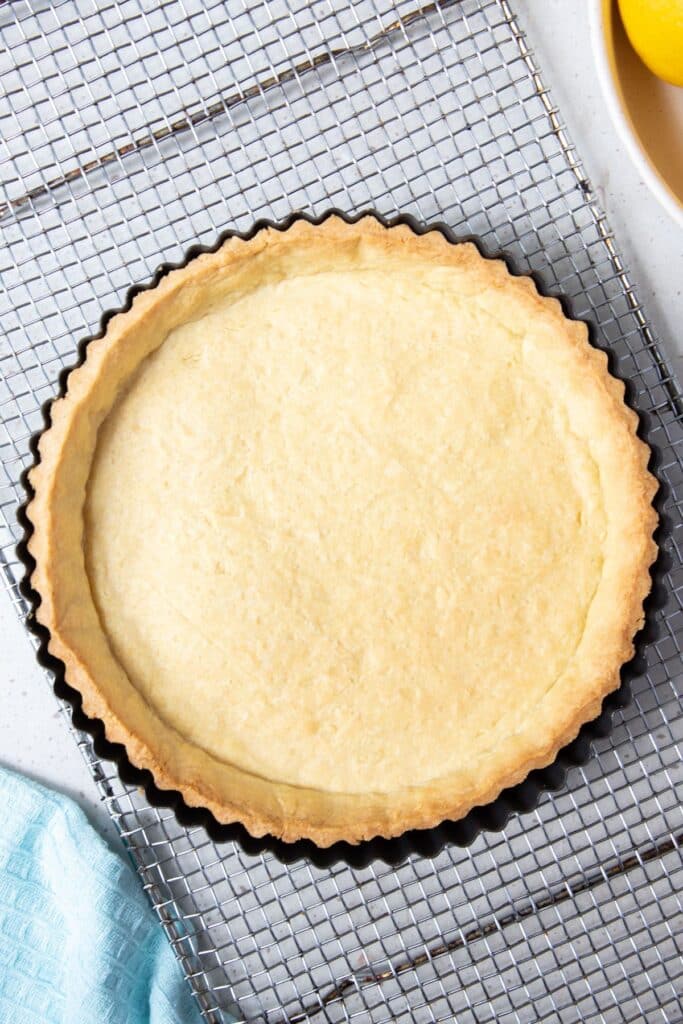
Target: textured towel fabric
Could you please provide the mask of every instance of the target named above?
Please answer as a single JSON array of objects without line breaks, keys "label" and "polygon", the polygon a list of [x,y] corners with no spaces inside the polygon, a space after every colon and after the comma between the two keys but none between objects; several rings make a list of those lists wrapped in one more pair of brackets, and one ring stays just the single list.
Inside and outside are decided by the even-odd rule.
[{"label": "textured towel fabric", "polygon": [[146,899],[139,880],[130,864],[115,854],[88,823],[80,809],[68,799],[0,767],[0,1024],[200,1024],[201,1016],[166,937]]}]

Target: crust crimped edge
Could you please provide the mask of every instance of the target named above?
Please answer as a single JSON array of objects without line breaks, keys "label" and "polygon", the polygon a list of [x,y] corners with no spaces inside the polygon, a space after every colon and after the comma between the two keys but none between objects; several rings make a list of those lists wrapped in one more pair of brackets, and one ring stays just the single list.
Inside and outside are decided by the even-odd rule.
[{"label": "crust crimped edge", "polygon": [[[307,837],[322,848],[341,840],[353,843],[379,836],[387,838],[464,817],[473,807],[484,805],[537,769],[552,763],[560,749],[573,740],[583,724],[598,716],[604,697],[619,686],[621,666],[633,656],[633,638],[644,622],[643,602],[651,587],[650,569],[658,550],[652,536],[658,520],[652,502],[658,484],[647,468],[651,449],[637,437],[638,416],[624,404],[624,384],[609,374],[606,355],[589,343],[586,324],[566,318],[557,299],[540,296],[531,278],[512,276],[503,260],[484,258],[471,242],[453,243],[437,230],[418,235],[406,225],[387,227],[370,214],[352,224],[334,215],[316,225],[299,219],[286,229],[262,228],[249,241],[232,236],[215,252],[202,254],[180,269],[170,271],[155,287],[137,294],[128,310],[112,317],[102,337],[89,342],[84,363],[69,374],[65,395],[52,403],[50,423],[39,440],[39,460],[28,475],[34,494],[25,513],[34,530],[26,546],[36,565],[30,581],[40,600],[35,617],[49,632],[48,652],[63,663],[67,683],[81,694],[85,715],[103,721],[107,741],[123,744],[132,765],[150,771],[158,788],[179,791],[189,806],[207,808],[220,823],[241,822],[254,837],[270,834],[289,842]],[[135,689],[111,655],[103,629],[99,638],[70,627],[68,602],[75,579],[82,578],[81,594],[75,594],[85,616],[92,601],[84,567],[68,556],[78,548],[62,542],[65,530],[82,542],[82,502],[77,508],[66,484],[77,425],[93,412],[88,408],[102,376],[131,357],[129,340],[148,329],[150,318],[158,317],[192,289],[207,287],[229,273],[237,274],[255,258],[276,259],[292,246],[314,246],[316,252],[351,244],[372,245],[379,258],[409,250],[438,265],[468,267],[490,288],[513,291],[528,306],[529,315],[543,318],[555,337],[562,338],[588,388],[598,386],[604,393],[605,426],[612,430],[625,476],[627,533],[633,544],[631,560],[616,568],[620,606],[612,616],[611,650],[596,649],[580,690],[548,715],[545,708],[531,728],[521,729],[468,769],[417,787],[406,787],[394,793],[332,794],[258,778],[195,747],[160,718]],[[84,650],[94,642],[114,679],[96,669]],[[87,480],[95,443],[82,473]],[[98,413],[103,420],[112,404]]]}]

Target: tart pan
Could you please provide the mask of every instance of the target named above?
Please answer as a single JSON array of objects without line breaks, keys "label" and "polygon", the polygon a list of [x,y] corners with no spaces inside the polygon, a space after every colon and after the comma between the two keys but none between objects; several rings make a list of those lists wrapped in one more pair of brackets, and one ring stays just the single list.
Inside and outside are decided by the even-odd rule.
[{"label": "tart pan", "polygon": [[[26,624],[38,640],[38,662],[53,673],[55,694],[70,705],[74,727],[91,735],[96,756],[116,763],[122,783],[143,789],[151,806],[172,809],[181,827],[203,827],[215,843],[235,842],[250,856],[269,852],[285,864],[306,859],[321,869],[342,862],[359,869],[378,859],[394,867],[412,854],[434,857],[447,845],[467,846],[483,831],[501,831],[512,814],[528,812],[536,808],[544,792],[564,788],[570,767],[584,764],[590,759],[592,741],[611,732],[614,713],[630,703],[630,681],[645,672],[645,648],[656,636],[655,613],[667,601],[662,579],[667,567],[662,544],[670,529],[662,510],[668,494],[656,471],[661,457],[649,439],[649,418],[633,404],[633,390],[625,380],[625,402],[639,414],[638,436],[648,444],[652,452],[648,468],[658,481],[659,489],[653,503],[660,517],[655,537],[660,552],[650,571],[654,585],[644,604],[645,623],[634,639],[634,657],[620,669],[621,687],[605,698],[600,716],[582,727],[576,739],[560,751],[552,765],[532,771],[523,782],[503,791],[495,800],[485,806],[474,808],[460,821],[447,821],[431,829],[410,831],[391,839],[377,837],[355,845],[342,841],[324,849],[305,839],[290,844],[270,836],[255,838],[240,824],[223,825],[206,809],[189,807],[179,792],[158,789],[150,772],[131,765],[123,745],[108,742],[102,721],[88,718],[83,712],[81,694],[66,681],[63,663],[48,652],[49,631],[38,623],[34,615],[40,599],[29,583],[35,564],[26,547],[32,528],[25,511],[33,496],[27,468],[21,478],[27,497],[17,514],[25,535],[16,549],[26,571],[19,589],[30,606]],[[484,257],[503,259],[512,275],[522,275],[509,253],[487,250],[478,238],[468,235],[455,235],[446,225],[437,222],[424,226],[408,215],[386,218],[369,209],[351,216],[333,208],[317,218],[297,213],[282,221],[259,220],[248,232],[225,231],[213,247],[195,246],[188,250],[182,262],[162,265],[148,285],[130,287],[123,307],[103,314],[99,333],[78,343],[78,360],[60,374],[57,398],[65,394],[69,372],[85,360],[88,343],[102,336],[111,317],[130,308],[136,293],[155,287],[166,273],[184,266],[201,253],[216,251],[230,236],[248,240],[265,227],[285,231],[298,219],[317,225],[333,214],[351,224],[370,213],[385,227],[404,224],[417,234],[438,230],[450,243],[472,241]],[[38,444],[42,429],[30,439],[34,466],[39,459]],[[542,295],[551,294],[537,274],[531,275]],[[51,400],[43,406],[44,429],[49,427]],[[606,349],[611,374],[617,378],[614,354]],[[553,295],[560,299],[565,315],[571,318],[569,303],[561,296]],[[591,344],[596,344],[596,329],[588,322]]]}]

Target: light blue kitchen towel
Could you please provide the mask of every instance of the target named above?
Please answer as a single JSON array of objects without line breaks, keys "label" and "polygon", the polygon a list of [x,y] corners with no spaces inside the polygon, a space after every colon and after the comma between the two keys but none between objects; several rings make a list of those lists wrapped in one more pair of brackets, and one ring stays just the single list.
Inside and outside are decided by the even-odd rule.
[{"label": "light blue kitchen towel", "polygon": [[130,863],[115,853],[89,824],[83,812],[71,800],[0,767],[0,1024],[199,1024],[201,1016],[164,931],[148,903],[139,880]]}]

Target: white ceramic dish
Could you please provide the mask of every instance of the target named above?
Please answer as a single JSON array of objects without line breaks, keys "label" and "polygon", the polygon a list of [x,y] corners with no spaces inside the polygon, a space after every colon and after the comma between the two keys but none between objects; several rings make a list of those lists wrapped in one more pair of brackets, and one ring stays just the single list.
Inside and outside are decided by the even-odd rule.
[{"label": "white ceramic dish", "polygon": [[643,179],[672,217],[683,227],[683,88],[666,84],[649,71],[632,48],[622,24],[616,0],[592,0],[592,35],[598,73],[611,115],[626,146]]}]

